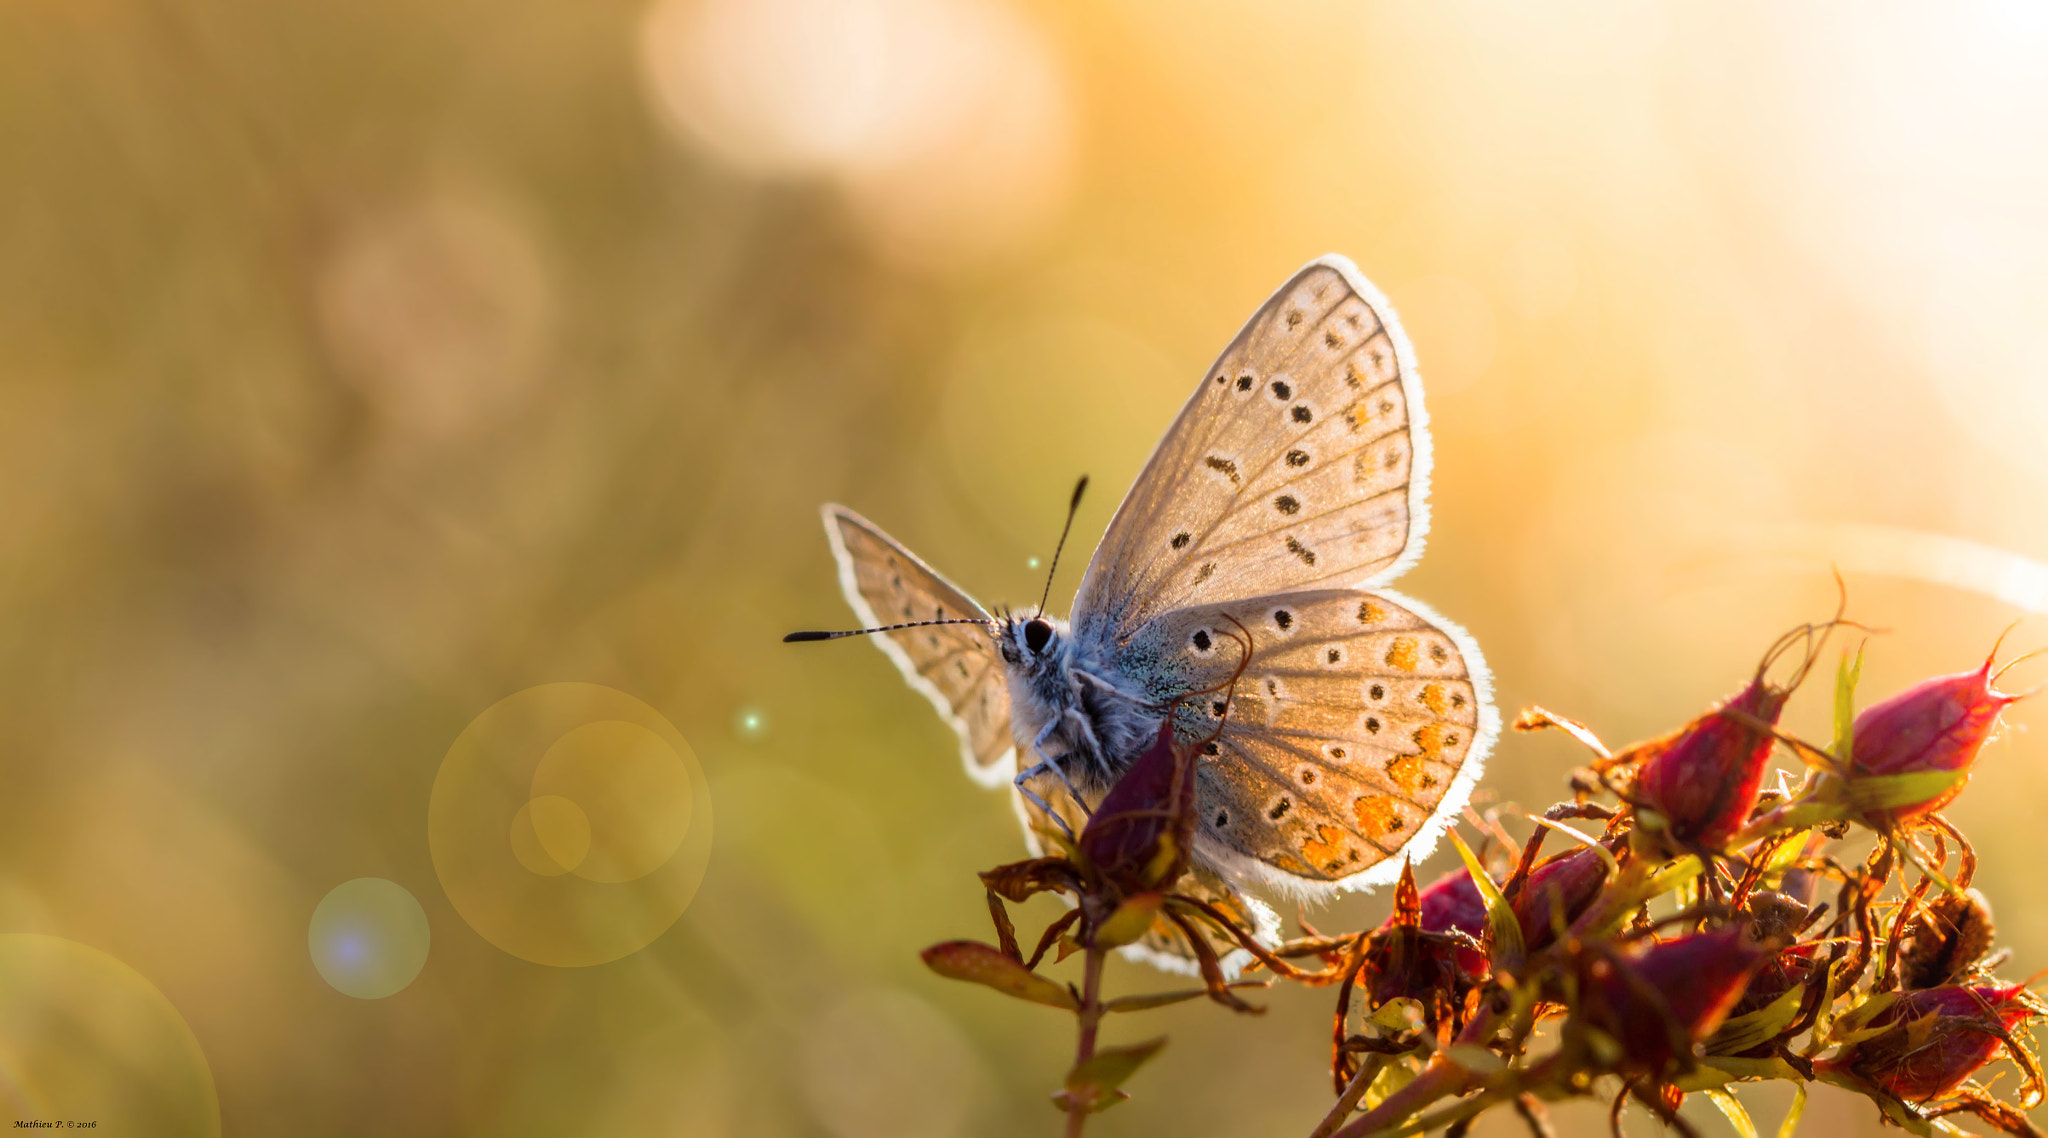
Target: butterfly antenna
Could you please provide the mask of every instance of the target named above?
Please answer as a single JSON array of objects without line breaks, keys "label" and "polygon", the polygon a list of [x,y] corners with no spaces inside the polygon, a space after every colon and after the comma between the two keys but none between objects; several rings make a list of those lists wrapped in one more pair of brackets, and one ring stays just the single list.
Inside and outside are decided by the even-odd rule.
[{"label": "butterfly antenna", "polygon": [[1047,582],[1034,618],[1042,616],[1057,570],[1058,562],[1080,502],[1088,484],[1088,477],[1084,474],[1079,480],[1072,494],[1066,520],[1049,569]]},{"label": "butterfly antenna", "polygon": [[915,622],[861,629],[837,631],[799,631],[786,634],[783,643],[809,642],[831,640],[840,638],[939,625],[968,624],[988,624],[985,620],[974,618],[949,619]]}]

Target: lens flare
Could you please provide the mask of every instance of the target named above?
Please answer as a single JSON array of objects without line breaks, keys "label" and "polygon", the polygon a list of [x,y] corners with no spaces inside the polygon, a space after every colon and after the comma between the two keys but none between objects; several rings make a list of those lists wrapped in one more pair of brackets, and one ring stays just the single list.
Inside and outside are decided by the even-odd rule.
[{"label": "lens flare", "polygon": [[107,953],[63,938],[29,934],[0,934],[0,1099],[20,1122],[66,1123],[94,1122],[103,1133],[213,1138],[221,1133],[218,1099],[207,1059],[180,1013],[149,981]]},{"label": "lens flare", "polygon": [[694,896],[708,864],[712,819],[708,786],[688,742],[654,709],[624,693],[592,684],[564,683],[528,688],[477,716],[451,747],[436,778],[429,809],[429,841],[437,873],[458,914],[489,942],[520,959],[558,967],[588,966],[620,958],[648,945],[674,922]]},{"label": "lens flare", "polygon": [[431,937],[425,912],[415,897],[403,887],[388,880],[367,877],[350,880],[332,889],[315,909],[309,924],[309,949],[317,971],[336,990],[359,999],[381,999],[403,990],[416,978],[427,960]]}]

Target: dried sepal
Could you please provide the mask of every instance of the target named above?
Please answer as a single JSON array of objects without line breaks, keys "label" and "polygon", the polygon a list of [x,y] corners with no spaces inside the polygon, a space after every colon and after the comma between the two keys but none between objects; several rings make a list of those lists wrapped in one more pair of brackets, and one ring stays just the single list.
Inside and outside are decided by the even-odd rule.
[{"label": "dried sepal", "polygon": [[1038,975],[997,947],[970,940],[959,940],[932,946],[921,954],[929,969],[944,977],[980,984],[1016,998],[1068,1010],[1077,1010],[1079,1002],[1070,989]]}]

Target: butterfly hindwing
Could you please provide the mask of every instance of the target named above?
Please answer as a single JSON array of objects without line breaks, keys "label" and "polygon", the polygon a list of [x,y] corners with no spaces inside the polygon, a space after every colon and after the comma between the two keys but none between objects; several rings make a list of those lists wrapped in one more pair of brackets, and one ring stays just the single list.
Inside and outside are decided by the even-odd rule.
[{"label": "butterfly hindwing", "polygon": [[838,505],[826,505],[823,517],[847,598],[861,620],[870,627],[952,618],[971,618],[984,623],[933,626],[873,634],[871,638],[895,662],[911,686],[924,694],[960,736],[963,761],[971,777],[985,785],[1003,785],[1015,776],[1016,753],[1003,663],[988,630],[989,615],[972,599],[859,514]]},{"label": "butterfly hindwing", "polygon": [[1119,640],[1157,614],[1185,606],[1333,585],[1388,581],[1416,559],[1427,523],[1428,441],[1412,350],[1386,302],[1346,259],[1331,255],[1302,269],[1257,312],[1217,361],[1162,440],[1114,518],[1084,578],[1074,611],[1076,629]]},{"label": "butterfly hindwing", "polygon": [[1402,854],[1425,857],[1444,825],[1465,804],[1498,726],[1488,678],[1476,647],[1460,629],[1408,599],[1383,591],[1340,589],[1287,594],[1177,610],[1155,619],[1132,638],[1130,650],[1147,658],[1172,687],[1192,691],[1229,683],[1250,638],[1250,657],[1233,687],[1184,702],[1179,713],[1182,738],[1204,738],[1223,725],[1199,771],[1200,851],[1225,871],[1299,895],[1317,895],[1391,880]]}]

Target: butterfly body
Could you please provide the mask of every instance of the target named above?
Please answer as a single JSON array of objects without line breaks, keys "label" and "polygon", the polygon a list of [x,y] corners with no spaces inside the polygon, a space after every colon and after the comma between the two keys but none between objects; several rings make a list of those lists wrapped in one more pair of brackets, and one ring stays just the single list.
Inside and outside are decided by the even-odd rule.
[{"label": "butterfly body", "polygon": [[1165,713],[1162,705],[1137,677],[1115,666],[1116,661],[1094,641],[1073,636],[1064,621],[1042,617],[1005,621],[997,635],[1008,679],[1013,735],[1025,767],[1041,761],[1057,765],[1065,780],[1093,800],[1108,790],[1157,734]]},{"label": "butterfly body", "polygon": [[1170,708],[1179,740],[1203,747],[1195,778],[1199,816],[1191,887],[1268,925],[1271,913],[1238,891],[1246,884],[1308,900],[1393,879],[1404,857],[1423,858],[1468,797],[1498,724],[1478,646],[1458,627],[1384,585],[1418,560],[1428,519],[1429,440],[1413,352],[1385,300],[1346,260],[1332,255],[1308,264],[1263,305],[1205,375],[1118,509],[1081,583],[1070,620],[994,616],[857,513],[827,505],[825,519],[847,597],[882,647],[960,736],[967,771],[984,785],[1019,784],[1013,800],[1032,842],[1056,820],[1074,827],[1154,740]]}]

